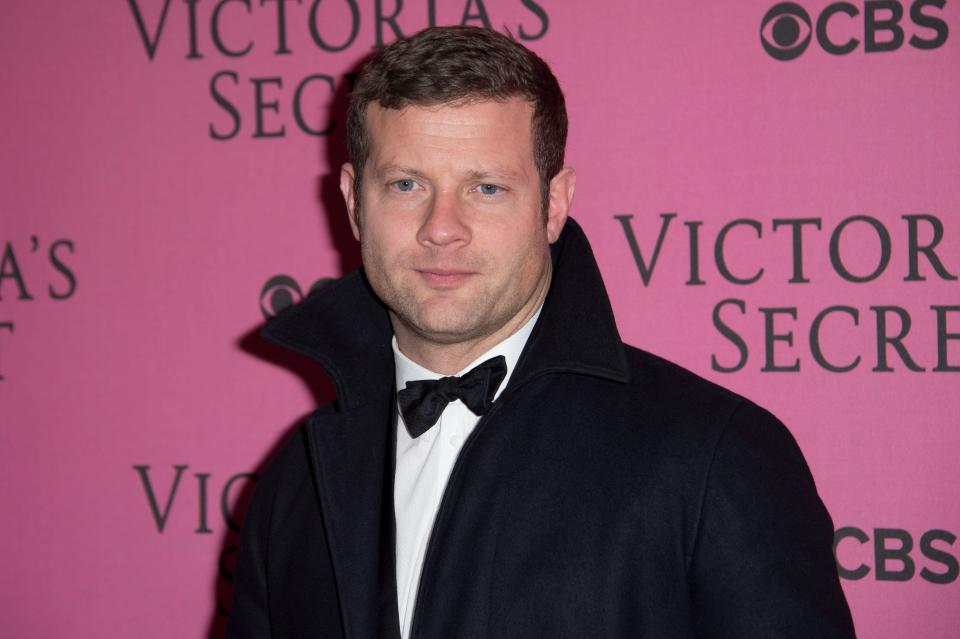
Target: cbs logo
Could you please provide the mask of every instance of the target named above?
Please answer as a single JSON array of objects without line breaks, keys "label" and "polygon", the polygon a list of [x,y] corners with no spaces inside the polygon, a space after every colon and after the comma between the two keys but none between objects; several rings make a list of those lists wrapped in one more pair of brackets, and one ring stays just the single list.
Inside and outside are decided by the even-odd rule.
[{"label": "cbs logo", "polygon": [[[265,319],[269,320],[285,309],[299,302],[305,297],[299,283],[288,275],[279,274],[269,278],[261,289],[259,303],[260,309]],[[333,278],[319,278],[308,288],[307,295],[314,293],[333,281]]]},{"label": "cbs logo", "polygon": [[876,581],[909,581],[917,576],[931,584],[944,585],[954,583],[960,574],[960,563],[952,547],[958,538],[950,531],[939,529],[927,530],[920,535],[918,545],[909,531],[898,528],[874,528],[872,540],[868,532],[857,527],[849,526],[835,530],[834,550],[839,576],[850,581],[864,579],[871,571],[872,562]]},{"label": "cbs logo", "polygon": [[[838,2],[827,5],[813,22],[809,13],[799,4],[792,2],[781,2],[772,7],[761,20],[760,37],[763,48],[774,59],[785,61],[793,60],[805,52],[814,36],[822,49],[833,55],[846,55],[856,50],[862,41],[852,35],[844,38],[837,35],[836,31],[849,30],[851,24],[840,24],[841,21],[852,22],[862,15],[863,50],[867,53],[893,51],[902,47],[906,36],[902,23],[904,16],[904,4],[895,0],[866,0],[862,10],[851,2]],[[909,18],[918,33],[910,33],[909,46],[923,50],[936,49],[946,42],[949,32],[948,24],[933,12],[943,8],[947,0],[915,0],[909,7]]]}]

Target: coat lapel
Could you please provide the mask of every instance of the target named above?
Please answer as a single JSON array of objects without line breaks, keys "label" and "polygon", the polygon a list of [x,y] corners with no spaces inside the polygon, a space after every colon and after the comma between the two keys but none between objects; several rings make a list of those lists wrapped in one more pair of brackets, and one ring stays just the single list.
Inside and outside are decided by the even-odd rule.
[{"label": "coat lapel", "polygon": [[393,506],[393,488],[395,449],[395,405],[393,355],[389,340],[392,332],[386,310],[372,292],[361,270],[344,277],[273,319],[264,329],[264,336],[322,364],[337,388],[336,413],[316,414],[305,426],[312,466],[340,604],[345,636],[349,639],[400,638],[395,569],[395,520]]},{"label": "coat lapel", "polygon": [[395,529],[393,505],[393,465],[394,449],[390,403],[380,401],[363,405],[347,413],[326,415],[312,420],[307,426],[307,434],[326,534],[338,592],[346,639],[399,638],[395,569]]}]

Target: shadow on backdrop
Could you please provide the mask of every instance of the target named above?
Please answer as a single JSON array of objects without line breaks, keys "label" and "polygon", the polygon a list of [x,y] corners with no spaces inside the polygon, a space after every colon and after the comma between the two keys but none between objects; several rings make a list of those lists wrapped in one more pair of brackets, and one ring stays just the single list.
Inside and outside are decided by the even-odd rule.
[{"label": "shadow on backdrop", "polygon": [[[316,202],[320,221],[338,253],[340,274],[346,274],[361,265],[359,246],[353,236],[339,188],[340,166],[347,161],[345,126],[349,91],[361,68],[375,52],[371,52],[354,65],[337,83],[328,116],[333,125],[329,134],[320,139],[320,157],[329,169],[329,173],[318,176],[316,184]],[[222,504],[229,525],[221,540],[217,563],[213,571],[214,605],[207,635],[208,639],[224,639],[227,616],[233,593],[233,575],[239,543],[240,530],[256,481],[244,481],[232,504]],[[289,351],[268,341],[260,335],[262,324],[251,329],[236,341],[237,347],[245,353],[291,372],[307,387],[317,407],[329,403],[335,399],[335,387],[320,366],[306,357]],[[321,277],[303,293],[295,281],[284,281],[285,276],[277,276],[267,283],[261,293],[260,307],[267,319],[320,289],[328,279]],[[255,465],[252,479],[261,475],[286,442],[300,427],[308,415],[304,415],[279,430],[278,438]]]}]

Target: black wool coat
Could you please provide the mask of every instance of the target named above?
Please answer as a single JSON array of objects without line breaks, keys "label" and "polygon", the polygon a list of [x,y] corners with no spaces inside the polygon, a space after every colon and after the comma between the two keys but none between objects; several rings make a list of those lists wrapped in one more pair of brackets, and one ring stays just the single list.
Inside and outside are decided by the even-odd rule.
[{"label": "black wool coat", "polygon": [[[621,342],[595,260],[581,230],[571,219],[553,248],[554,278],[544,308],[507,388],[469,436],[451,473],[429,541],[411,631],[412,639],[505,638],[849,638],[855,635],[832,555],[833,527],[795,440],[775,417],[749,401],[672,364]],[[395,452],[394,372],[388,315],[358,271],[341,279],[269,323],[267,336],[319,362],[330,374],[339,392],[335,405],[314,413],[260,479],[243,530],[228,631],[229,638],[399,638],[394,556],[393,467]]]}]

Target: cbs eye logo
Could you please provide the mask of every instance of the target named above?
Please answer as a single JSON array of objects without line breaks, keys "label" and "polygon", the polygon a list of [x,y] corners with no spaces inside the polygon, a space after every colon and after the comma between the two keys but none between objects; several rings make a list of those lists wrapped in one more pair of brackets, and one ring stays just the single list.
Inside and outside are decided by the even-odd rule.
[{"label": "cbs eye logo", "polygon": [[[275,316],[285,309],[299,302],[305,297],[299,284],[296,280],[287,275],[280,274],[269,278],[263,286],[260,293],[259,305],[264,318],[268,320]],[[307,295],[314,293],[333,281],[333,278],[319,278],[308,288]]]},{"label": "cbs eye logo", "polygon": [[761,42],[766,52],[772,57],[778,60],[785,61],[797,58],[806,50],[811,40],[813,28],[809,15],[800,5],[790,2],[783,2],[774,6],[765,14],[761,23]]},{"label": "cbs eye logo", "polygon": [[837,40],[837,34],[862,28],[864,53],[895,51],[901,48],[906,40],[912,48],[923,50],[937,49],[946,42],[949,32],[946,21],[930,12],[943,9],[947,0],[914,0],[909,6],[909,19],[913,32],[907,41],[904,27],[905,5],[897,0],[868,0],[862,3],[862,9],[850,2],[836,2],[828,5],[818,14],[815,23],[805,8],[794,2],[781,2],[769,9],[761,20],[760,39],[764,50],[776,60],[787,61],[795,59],[804,53],[814,38],[823,50],[832,55],[847,55],[861,46],[861,39],[851,36],[844,40]]}]

